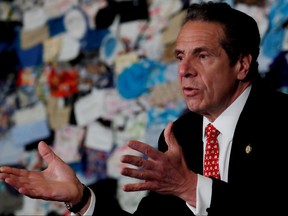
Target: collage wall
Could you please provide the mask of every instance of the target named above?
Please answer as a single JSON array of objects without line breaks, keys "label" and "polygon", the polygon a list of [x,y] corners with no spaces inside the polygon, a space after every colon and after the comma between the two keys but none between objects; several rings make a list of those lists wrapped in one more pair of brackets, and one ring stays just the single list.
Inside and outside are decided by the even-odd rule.
[{"label": "collage wall", "polygon": [[[188,5],[202,1],[176,0],[22,0],[8,1],[1,0],[0,6],[0,165],[8,165],[38,171],[45,169],[46,164],[38,154],[37,147],[39,141],[45,141],[53,150],[59,156],[74,169],[81,182],[92,187],[99,182],[107,180],[106,188],[116,196],[120,204],[125,210],[133,212],[141,199],[147,192],[136,192],[126,193],[121,190],[122,185],[136,180],[121,176],[119,171],[124,165],[120,163],[120,156],[127,153],[140,154],[127,147],[127,141],[131,139],[139,140],[157,148],[158,137],[167,124],[180,116],[187,109],[179,88],[177,78],[177,64],[173,52],[174,44]],[[273,87],[288,93],[288,36],[287,32],[288,20],[288,0],[270,1],[240,0],[226,2],[232,6],[249,14],[257,20],[262,39],[259,61],[259,71]],[[31,199],[21,195],[2,181],[0,181],[0,215],[70,215],[62,203]]]}]

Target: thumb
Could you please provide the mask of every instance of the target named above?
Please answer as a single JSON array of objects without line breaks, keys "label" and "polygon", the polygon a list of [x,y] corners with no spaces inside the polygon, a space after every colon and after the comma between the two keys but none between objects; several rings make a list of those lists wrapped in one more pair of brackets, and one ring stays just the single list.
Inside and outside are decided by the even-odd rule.
[{"label": "thumb", "polygon": [[57,157],[56,155],[44,141],[40,141],[38,145],[38,151],[40,155],[44,160],[47,164],[49,164]]},{"label": "thumb", "polygon": [[166,127],[164,131],[164,137],[166,142],[168,146],[167,154],[172,162],[177,166],[185,167],[187,168],[184,155],[181,147],[176,139],[172,130],[173,123],[171,121]]},{"label": "thumb", "polygon": [[164,131],[164,137],[166,142],[168,146],[168,150],[179,149],[179,146],[177,141],[174,135],[172,130],[173,124],[171,121],[166,127]]}]

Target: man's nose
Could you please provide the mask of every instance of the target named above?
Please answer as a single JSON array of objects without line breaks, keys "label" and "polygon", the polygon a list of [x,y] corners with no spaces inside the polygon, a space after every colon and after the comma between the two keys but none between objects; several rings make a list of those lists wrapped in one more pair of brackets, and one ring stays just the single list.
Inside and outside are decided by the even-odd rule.
[{"label": "man's nose", "polygon": [[197,70],[196,70],[192,59],[188,58],[182,61],[178,64],[178,71],[179,75],[183,77],[192,76],[196,76],[197,72]]}]

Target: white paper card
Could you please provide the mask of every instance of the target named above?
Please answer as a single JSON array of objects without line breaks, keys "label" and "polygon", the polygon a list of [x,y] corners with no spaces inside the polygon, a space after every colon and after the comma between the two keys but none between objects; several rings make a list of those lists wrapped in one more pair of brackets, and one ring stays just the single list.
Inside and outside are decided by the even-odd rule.
[{"label": "white paper card", "polygon": [[94,90],[96,91],[92,91],[92,93],[86,96],[81,97],[78,101],[75,102],[75,115],[76,121],[78,125],[83,126],[87,125],[92,122],[103,114],[104,106],[104,90]]},{"label": "white paper card", "polygon": [[113,136],[112,131],[111,129],[104,126],[97,122],[93,122],[87,127],[87,131],[85,143],[86,147],[92,148],[95,149],[102,151],[106,151],[107,152],[111,150],[113,145]]}]

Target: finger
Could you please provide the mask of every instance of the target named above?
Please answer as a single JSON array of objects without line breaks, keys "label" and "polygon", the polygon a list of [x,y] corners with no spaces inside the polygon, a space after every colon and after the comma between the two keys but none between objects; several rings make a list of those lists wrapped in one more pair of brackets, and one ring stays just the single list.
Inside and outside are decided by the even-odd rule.
[{"label": "finger", "polygon": [[40,141],[38,145],[38,149],[39,153],[43,159],[44,159],[47,164],[49,164],[57,157],[56,155],[44,141]]},{"label": "finger", "polygon": [[142,157],[131,155],[123,155],[120,160],[123,163],[125,163],[133,165],[139,167],[139,168],[152,169],[154,168],[154,163],[150,162],[152,161],[147,160]]},{"label": "finger", "polygon": [[124,176],[125,176],[138,179],[141,180],[150,180],[155,179],[156,176],[155,171],[146,170],[142,170],[136,169],[125,167],[124,169],[123,167],[120,173]]},{"label": "finger", "polygon": [[139,183],[133,183],[127,184],[122,186],[123,191],[129,192],[142,191],[147,190],[152,188],[148,186],[150,185],[146,182],[141,182]]},{"label": "finger", "polygon": [[9,169],[9,174],[7,173],[3,173],[3,176],[1,176],[1,180],[2,179],[8,184],[12,187],[16,189],[17,190],[21,193],[20,189],[23,188],[27,188],[28,191],[32,190],[35,187],[30,186],[31,182],[27,173],[29,172],[23,172],[22,170],[16,169]]},{"label": "finger", "polygon": [[7,177],[5,180],[5,182],[9,184],[11,186],[17,189],[21,188],[22,187],[27,187],[27,184],[29,187],[29,183],[30,183],[28,179],[26,178],[17,177],[13,176],[12,177],[8,176]]},{"label": "finger", "polygon": [[16,168],[7,166],[3,166],[1,167],[0,168],[0,172],[2,176],[7,176],[12,175],[19,176],[23,176],[27,175],[27,170],[23,169]]},{"label": "finger", "polygon": [[178,143],[174,135],[172,130],[173,124],[171,121],[166,127],[164,131],[164,137],[166,142],[168,146],[168,151],[169,149],[171,150],[176,149],[174,148],[178,149]]},{"label": "finger", "polygon": [[128,146],[132,149],[133,149],[149,157],[149,158],[156,159],[160,157],[161,157],[162,153],[163,152],[161,152],[149,145],[145,143],[135,140],[129,140],[128,142]]}]

